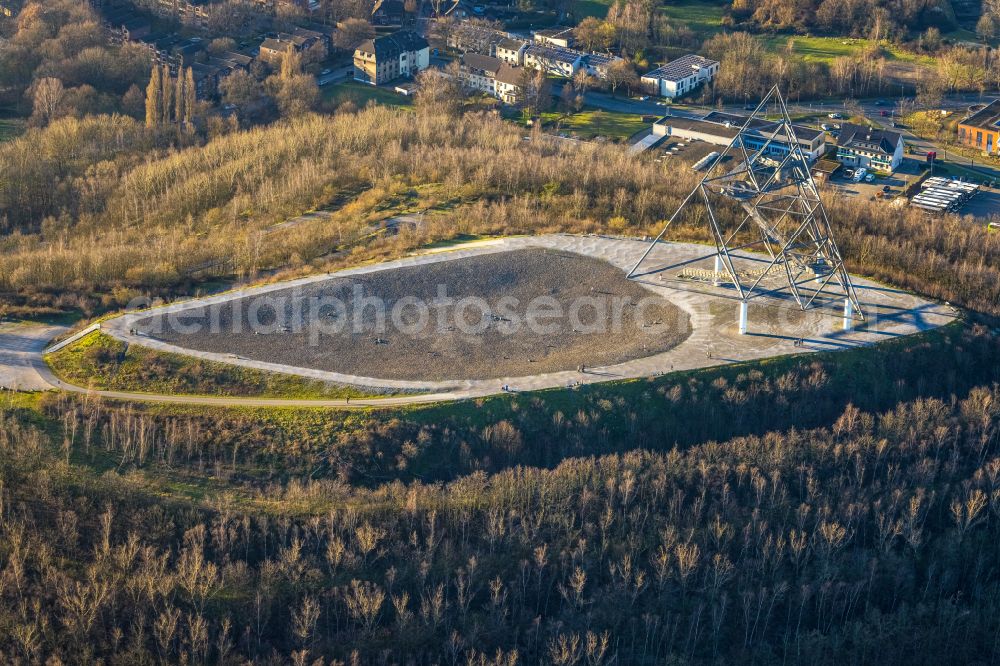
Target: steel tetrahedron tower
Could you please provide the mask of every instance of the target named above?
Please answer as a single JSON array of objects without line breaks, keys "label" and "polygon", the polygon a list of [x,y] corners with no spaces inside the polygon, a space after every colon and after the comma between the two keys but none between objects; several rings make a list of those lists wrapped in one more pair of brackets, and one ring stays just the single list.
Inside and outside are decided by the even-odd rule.
[{"label": "steel tetrahedron tower", "polygon": [[[686,209],[703,205],[716,247],[716,273],[721,280],[732,284],[744,304],[753,297],[790,293],[803,311],[815,305],[821,293],[845,299],[845,316],[852,311],[864,318],[855,290],[833,237],[829,218],[811,174],[809,162],[796,135],[783,97],[775,86],[764,98],[748,118],[737,117],[743,126],[731,125],[736,134],[729,145],[683,202],[629,273],[628,278],[635,276],[675,219]],[[733,258],[742,250],[764,254],[769,259],[753,270],[739,269]],[[765,112],[771,106],[772,118],[765,118]]]}]

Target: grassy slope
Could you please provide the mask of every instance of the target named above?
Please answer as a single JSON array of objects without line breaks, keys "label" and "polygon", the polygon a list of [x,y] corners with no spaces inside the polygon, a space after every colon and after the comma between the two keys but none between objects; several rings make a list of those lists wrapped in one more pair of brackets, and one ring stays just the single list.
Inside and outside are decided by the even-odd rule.
[{"label": "grassy slope", "polygon": [[[601,434],[600,454],[635,448],[635,429],[655,424],[664,433],[688,431],[693,409],[701,416],[713,404],[717,423],[704,423],[705,439],[734,437],[745,430],[744,426],[729,427],[737,406],[721,401],[719,391],[767,378],[792,377],[817,372],[826,377],[821,384],[805,387],[793,400],[800,401],[801,409],[794,404],[776,408],[774,429],[791,427],[786,421],[794,414],[796,428],[821,426],[829,408],[839,414],[846,402],[874,412],[902,397],[896,385],[912,359],[918,362],[936,349],[946,352],[961,341],[964,324],[957,322],[942,329],[887,342],[873,348],[786,357],[676,373],[654,378],[610,382],[571,389],[554,389],[523,394],[502,394],[479,400],[384,409],[335,412],[328,410],[285,408],[222,408],[174,405],[149,405],[141,409],[159,417],[221,419],[230,440],[241,438],[235,423],[249,424],[251,432],[267,432],[280,451],[275,461],[295,450],[296,464],[313,469],[315,457],[334,441],[343,463],[360,467],[361,478],[381,478],[393,456],[388,440],[378,443],[363,435],[398,422],[463,433],[461,439],[474,447],[473,455],[493,455],[477,444],[482,428],[503,421],[513,422],[530,439],[550,436],[555,415],[574,419],[585,413]],[[287,514],[316,515],[336,507],[324,498],[312,497],[281,506],[253,499],[247,494],[255,483],[271,475],[270,454],[250,455],[255,445],[249,443],[231,469],[242,481],[230,483],[182,465],[167,469],[150,465],[131,471],[129,481],[154,494],[182,501],[225,503],[232,507]],[[445,440],[415,454],[402,477],[439,478],[464,473]],[[522,464],[554,466],[571,453],[565,449],[571,445],[561,440],[544,453],[523,452]],[[120,459],[111,453],[98,454],[77,457],[75,461],[98,475],[120,466]],[[762,395],[745,407],[754,413],[775,398]],[[687,396],[678,405],[666,398],[675,386]],[[387,429],[383,438],[391,439],[413,431]],[[351,452],[355,442],[362,442],[360,452]],[[37,405],[23,405],[37,411]],[[814,410],[818,403],[827,407]]]},{"label": "grassy slope", "polygon": [[359,107],[363,107],[372,101],[381,104],[394,107],[406,107],[412,104],[411,98],[394,92],[390,90],[352,81],[326,86],[322,91],[323,99],[331,100],[339,104],[350,100]]},{"label": "grassy slope", "polygon": [[542,114],[546,129],[564,131],[584,139],[588,139],[600,136],[616,139],[626,139],[638,132],[648,128],[650,123],[643,120],[643,116],[636,114],[628,114],[594,110],[586,110],[567,116],[557,112],[551,112]]},{"label": "grassy slope", "polygon": [[[771,51],[777,52],[786,50],[789,40],[793,41],[792,52],[798,57],[807,62],[822,62],[830,65],[836,58],[857,54],[867,46],[868,40],[843,37],[801,36],[775,35],[761,38]],[[897,46],[887,43],[882,45],[888,60],[923,65],[933,64],[933,58],[904,51]]]},{"label": "grassy slope", "polygon": [[710,36],[722,30],[722,19],[729,2],[719,2],[715,0],[680,0],[678,1],[665,3],[662,8],[663,12],[672,22],[686,24],[693,32],[706,36]]},{"label": "grassy slope", "polygon": [[[673,23],[684,24],[697,33],[704,34],[709,36],[721,30],[721,23],[724,12],[729,3],[716,0],[672,0],[662,5],[662,11]],[[612,0],[577,0],[574,5],[574,14],[580,19],[587,16],[603,18],[607,15]]]},{"label": "grassy slope", "polygon": [[45,357],[51,368],[60,378],[77,385],[96,389],[152,393],[272,397],[309,399],[325,398],[367,397],[373,395],[371,391],[306,379],[298,376],[267,372],[160,352],[140,347],[130,346],[96,331],[71,346]]}]

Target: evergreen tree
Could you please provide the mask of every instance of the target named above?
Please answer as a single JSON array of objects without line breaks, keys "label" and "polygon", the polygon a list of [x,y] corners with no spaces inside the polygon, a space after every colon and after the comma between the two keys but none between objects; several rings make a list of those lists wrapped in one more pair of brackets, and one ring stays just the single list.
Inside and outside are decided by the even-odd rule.
[{"label": "evergreen tree", "polygon": [[146,126],[151,128],[159,124],[161,114],[160,107],[162,95],[161,89],[162,85],[160,69],[154,65],[152,69],[150,80],[146,90],[145,114],[146,122]]}]

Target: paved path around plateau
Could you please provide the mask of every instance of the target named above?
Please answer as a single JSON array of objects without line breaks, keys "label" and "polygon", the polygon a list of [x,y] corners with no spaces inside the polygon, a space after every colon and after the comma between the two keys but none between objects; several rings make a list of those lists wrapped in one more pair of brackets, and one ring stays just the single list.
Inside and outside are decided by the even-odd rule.
[{"label": "paved path around plateau", "polygon": [[[0,329],[0,386],[25,390],[59,389],[119,400],[238,407],[387,407],[473,398],[496,394],[506,385],[517,391],[564,387],[619,379],[636,378],[789,354],[849,349],[934,328],[952,321],[957,316],[951,309],[870,281],[855,277],[855,285],[869,321],[853,330],[841,330],[842,301],[829,300],[825,305],[802,313],[789,299],[772,298],[750,301],[750,334],[740,336],[736,330],[738,301],[730,288],[680,279],[682,269],[712,270],[714,248],[692,244],[658,243],[637,280],[651,292],[666,298],[687,312],[694,330],[687,340],[667,352],[614,365],[520,377],[503,377],[485,380],[408,381],[352,376],[187,349],[132,332],[138,322],[150,315],[150,311],[126,314],[102,323],[102,331],[120,340],[157,350],[263,370],[364,387],[422,391],[426,393],[381,398],[316,400],[218,396],[165,395],[97,390],[66,384],[53,376],[41,357],[47,341],[65,329],[23,324]],[[449,260],[476,254],[540,247],[599,258],[627,271],[649,245],[641,240],[593,236],[547,235],[509,238],[471,244],[436,253],[425,253],[378,265],[363,266],[335,273],[336,277]],[[248,287],[223,294],[165,305],[159,311],[173,312],[212,305],[230,299],[263,294],[301,284],[331,279],[330,275],[316,275],[289,282]],[[761,268],[761,258],[743,254],[738,269]]]},{"label": "paved path around plateau", "polygon": [[228,407],[352,407],[389,407],[456,399],[461,396],[425,394],[364,399],[289,399],[224,396],[173,395],[89,389],[64,382],[55,376],[44,361],[42,355],[48,344],[54,337],[66,332],[66,327],[24,322],[0,323],[0,388],[19,391],[61,390],[116,400],[156,403],[183,404]]}]

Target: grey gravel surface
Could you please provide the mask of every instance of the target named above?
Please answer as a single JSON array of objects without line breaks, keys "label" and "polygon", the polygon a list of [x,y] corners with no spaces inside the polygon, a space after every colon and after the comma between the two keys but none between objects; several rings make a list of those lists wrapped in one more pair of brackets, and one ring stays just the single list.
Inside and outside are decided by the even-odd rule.
[{"label": "grey gravel surface", "polygon": [[486,254],[331,279],[299,287],[231,301],[181,316],[160,316],[138,322],[139,329],[158,340],[196,350],[236,355],[243,358],[348,374],[407,380],[483,379],[544,373],[614,364],[667,351],[684,341],[691,331],[688,313],[634,281],[627,280],[620,269],[602,260],[553,249],[535,248]]}]

